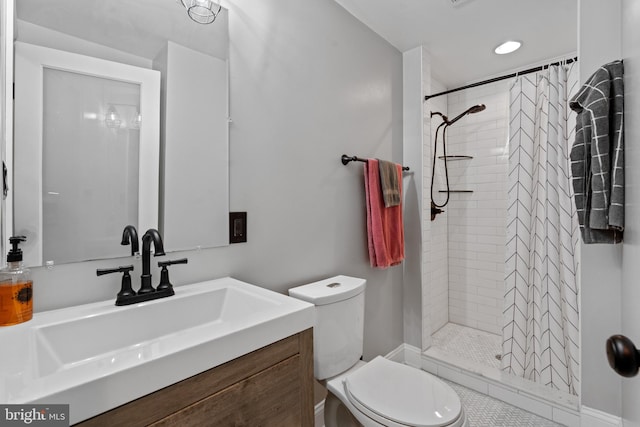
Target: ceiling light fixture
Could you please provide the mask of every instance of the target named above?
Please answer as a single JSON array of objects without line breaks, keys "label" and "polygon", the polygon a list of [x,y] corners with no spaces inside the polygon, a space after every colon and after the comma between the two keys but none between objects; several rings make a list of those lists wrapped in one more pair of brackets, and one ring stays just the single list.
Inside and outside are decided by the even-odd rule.
[{"label": "ceiling light fixture", "polygon": [[211,0],[181,0],[182,4],[187,10],[189,17],[194,21],[201,24],[209,24],[214,22],[221,10],[221,5]]},{"label": "ceiling light fixture", "polygon": [[499,55],[511,53],[515,51],[521,47],[522,43],[518,41],[506,41],[494,49],[494,52]]}]

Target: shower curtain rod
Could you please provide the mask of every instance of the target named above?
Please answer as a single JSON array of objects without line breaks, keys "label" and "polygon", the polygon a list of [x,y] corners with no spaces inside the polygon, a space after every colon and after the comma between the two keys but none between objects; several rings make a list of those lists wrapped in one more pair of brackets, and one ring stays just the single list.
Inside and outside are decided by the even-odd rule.
[{"label": "shower curtain rod", "polygon": [[540,71],[550,66],[555,66],[559,65],[563,63],[567,63],[567,64],[578,61],[578,57],[574,57],[565,60],[543,65],[518,72],[498,77],[493,78],[478,82],[430,95],[426,95],[424,99],[426,101],[431,98],[455,92],[462,90],[479,86],[515,77],[522,75]]}]

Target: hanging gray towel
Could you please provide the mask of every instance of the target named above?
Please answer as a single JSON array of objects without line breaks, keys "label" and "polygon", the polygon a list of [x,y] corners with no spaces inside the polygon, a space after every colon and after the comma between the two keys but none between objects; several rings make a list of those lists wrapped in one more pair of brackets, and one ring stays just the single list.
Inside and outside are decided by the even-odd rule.
[{"label": "hanging gray towel", "polygon": [[387,208],[397,206],[401,203],[400,193],[400,187],[398,177],[398,165],[395,163],[378,159],[378,164],[380,179],[380,185],[385,207]]},{"label": "hanging gray towel", "polygon": [[623,116],[624,95],[623,90],[623,63],[619,60],[602,66],[590,77],[570,102],[570,108],[577,112],[575,142],[570,153],[573,188],[578,217],[584,243],[618,243],[622,241],[624,226],[624,139]]}]

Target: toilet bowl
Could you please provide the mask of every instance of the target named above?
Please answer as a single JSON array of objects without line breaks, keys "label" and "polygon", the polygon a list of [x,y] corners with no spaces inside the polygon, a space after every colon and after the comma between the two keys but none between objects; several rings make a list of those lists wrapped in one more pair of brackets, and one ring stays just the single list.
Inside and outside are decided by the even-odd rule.
[{"label": "toilet bowl", "polygon": [[[341,427],[352,426],[376,427],[380,426],[393,427],[467,427],[466,416],[458,396],[452,388],[436,377],[419,369],[388,360],[379,356],[367,363],[360,362],[350,370],[327,381],[326,388],[329,393],[325,401],[325,427]],[[344,422],[349,419],[342,413],[341,404],[357,422]]]},{"label": "toilet bowl", "polygon": [[366,280],[347,276],[338,276],[290,289],[288,295],[313,303],[316,307],[314,331],[314,374],[317,379],[326,383],[328,394],[325,404],[325,427],[345,427],[361,425],[367,427],[467,427],[466,417],[459,398],[453,389],[441,380],[426,372],[379,356],[367,363],[361,361],[363,345],[364,313],[364,293]]}]

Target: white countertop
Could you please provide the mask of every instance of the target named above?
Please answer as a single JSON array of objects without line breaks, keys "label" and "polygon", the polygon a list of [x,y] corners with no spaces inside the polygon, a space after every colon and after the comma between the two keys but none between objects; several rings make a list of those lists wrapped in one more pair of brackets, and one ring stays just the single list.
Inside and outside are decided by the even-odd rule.
[{"label": "white countertop", "polygon": [[314,325],[314,306],[305,302],[228,277],[175,288],[176,296],[117,308],[112,300],[34,314],[33,320],[19,325],[0,328],[0,402],[11,404],[37,403],[50,404],[57,403],[70,404],[70,422],[76,423],[118,406],[309,328]]}]

